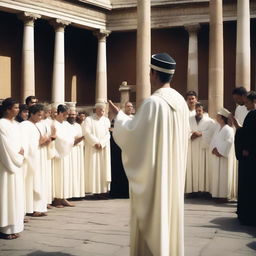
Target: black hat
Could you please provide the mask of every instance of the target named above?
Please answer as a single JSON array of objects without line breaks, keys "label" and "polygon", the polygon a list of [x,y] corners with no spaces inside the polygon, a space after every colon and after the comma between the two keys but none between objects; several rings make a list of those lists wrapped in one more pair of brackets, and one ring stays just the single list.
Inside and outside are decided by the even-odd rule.
[{"label": "black hat", "polygon": [[175,60],[169,55],[166,53],[160,53],[152,55],[151,59],[151,63],[150,67],[155,70],[165,73],[172,74],[174,74],[175,70],[176,64]]}]

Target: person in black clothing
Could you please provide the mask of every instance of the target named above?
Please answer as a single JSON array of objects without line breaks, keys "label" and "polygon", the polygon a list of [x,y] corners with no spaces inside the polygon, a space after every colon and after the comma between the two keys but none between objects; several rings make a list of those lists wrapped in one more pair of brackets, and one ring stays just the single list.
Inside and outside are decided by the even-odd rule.
[{"label": "person in black clothing", "polygon": [[256,206],[255,202],[256,194],[256,187],[255,183],[256,179],[256,167],[255,169],[256,161],[256,92],[249,92],[245,100],[245,104],[249,112],[244,120],[243,127],[239,127],[235,119],[234,124],[237,129],[235,137],[235,144],[236,156],[238,160],[239,164],[238,171],[238,199],[237,212],[238,218],[241,224],[248,225],[256,226]]}]

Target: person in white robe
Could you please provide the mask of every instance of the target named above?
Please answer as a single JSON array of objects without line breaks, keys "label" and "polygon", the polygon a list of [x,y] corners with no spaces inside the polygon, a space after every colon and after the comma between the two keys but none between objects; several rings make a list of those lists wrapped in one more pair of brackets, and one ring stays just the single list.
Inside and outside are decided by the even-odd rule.
[{"label": "person in white robe", "polygon": [[71,171],[70,156],[74,143],[74,134],[70,132],[70,124],[66,120],[69,114],[69,110],[67,106],[60,104],[57,109],[57,116],[56,116],[53,124],[56,130],[55,149],[55,156],[53,161],[54,183],[54,195],[55,197],[53,203],[54,206],[60,208],[67,206],[72,207],[76,205],[70,203],[67,199],[72,197],[72,192],[70,188],[71,186]]},{"label": "person in white robe", "polygon": [[14,239],[19,237],[19,233],[23,231],[24,227],[24,196],[23,173],[23,169],[22,169],[24,149],[22,147],[20,128],[19,124],[14,119],[19,111],[19,103],[9,97],[2,102],[1,110],[0,129],[0,238],[7,239]]},{"label": "person in white robe", "polygon": [[234,116],[237,121],[239,127],[242,127],[243,125],[244,120],[249,111],[247,109],[245,105],[245,101],[247,94],[247,90],[243,87],[238,87],[233,90],[232,95],[234,100],[237,105]]},{"label": "person in white robe", "polygon": [[198,100],[197,97],[197,93],[194,91],[188,91],[186,94],[186,100],[189,110],[189,111],[190,116],[195,116],[196,114],[195,107]]},{"label": "person in white robe", "polygon": [[222,107],[217,114],[217,121],[219,125],[216,130],[212,139],[211,143],[210,148],[212,152],[211,163],[212,168],[211,185],[210,191],[213,198],[219,198],[218,202],[227,202],[227,199],[229,199],[229,193],[232,182],[233,173],[235,168],[232,153],[231,149],[234,142],[234,129],[228,125],[228,119],[231,113],[226,109]]},{"label": "person in white robe", "polygon": [[29,107],[29,119],[26,121],[24,121],[20,124],[21,128],[23,142],[25,162],[24,163],[24,169],[25,187],[26,199],[25,212],[29,215],[36,217],[46,216],[47,208],[46,181],[46,171],[47,167],[45,159],[43,156],[44,149],[44,145],[47,139],[45,138],[43,133],[37,125],[41,121],[43,113],[43,105],[39,104],[34,104]]},{"label": "person in white robe", "polygon": [[83,125],[83,134],[85,137],[85,193],[101,194],[106,193],[110,190],[111,174],[110,146],[110,122],[108,118],[104,116],[106,103],[96,103],[95,108],[95,113],[91,116],[87,117]]},{"label": "person in white robe", "polygon": [[71,197],[74,198],[80,198],[85,196],[85,188],[84,167],[84,137],[82,134],[82,128],[80,124],[76,123],[77,112],[73,109],[71,109],[67,120],[70,124],[71,131],[70,132],[74,134],[75,142],[70,154],[71,172],[70,171],[71,177]]},{"label": "person in white robe", "polygon": [[168,256],[172,255],[179,256],[184,256],[184,197],[185,177],[187,154],[187,149],[189,134],[189,111],[186,103],[183,97],[175,90],[170,87],[170,83],[176,64],[174,60],[166,53],[153,55],[151,59],[151,65],[150,78],[153,94],[143,102],[135,116],[132,120],[115,106],[110,100],[110,110],[117,114],[113,134],[116,142],[122,150],[122,157],[125,170],[129,181],[130,189],[131,211],[131,243],[130,255],[134,256],[151,255]]},{"label": "person in white robe", "polygon": [[205,114],[203,105],[201,103],[197,103],[195,108],[196,112],[196,116],[190,116],[190,127],[191,131],[190,142],[191,147],[188,149],[188,153],[191,157],[190,156],[191,161],[188,161],[187,165],[186,178],[186,186],[185,193],[206,192],[210,191],[209,181],[210,183],[210,173],[209,154],[211,153],[209,149],[210,143],[214,132],[215,126],[215,121]]}]

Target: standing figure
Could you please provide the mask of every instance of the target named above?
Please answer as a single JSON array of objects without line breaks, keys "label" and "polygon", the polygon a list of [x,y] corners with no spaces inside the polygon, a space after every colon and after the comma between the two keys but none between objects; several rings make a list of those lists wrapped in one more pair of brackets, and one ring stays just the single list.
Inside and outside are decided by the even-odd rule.
[{"label": "standing figure", "polygon": [[214,131],[215,127],[215,123],[213,119],[209,118],[208,114],[205,114],[203,105],[201,103],[197,103],[195,108],[196,112],[196,115],[190,117],[190,127],[191,131],[190,142],[191,147],[189,148],[188,153],[191,157],[187,164],[186,181],[186,186],[185,193],[210,192],[210,184],[209,186],[210,178],[210,168],[209,159],[210,152],[209,147]]},{"label": "standing figure", "polygon": [[210,148],[212,152],[211,161],[211,169],[212,167],[211,175],[212,173],[211,180],[211,187],[210,191],[213,198],[218,198],[217,201],[221,203],[227,202],[229,195],[229,191],[231,190],[232,178],[234,170],[234,163],[232,155],[233,151],[231,150],[234,142],[234,132],[233,128],[228,125],[228,119],[231,113],[226,109],[222,107],[217,114],[217,121],[219,125],[216,130],[211,142]]},{"label": "standing figure", "polygon": [[0,130],[0,206],[0,238],[9,239],[14,239],[19,237],[19,233],[23,231],[24,227],[24,195],[23,172],[22,168],[24,151],[22,147],[21,134],[19,124],[14,120],[19,111],[19,106],[18,102],[11,98],[7,98],[2,103],[1,109]]},{"label": "standing figure", "polygon": [[189,134],[189,113],[187,105],[183,97],[175,90],[170,87],[170,82],[173,76],[176,65],[175,60],[165,53],[152,55],[151,62],[150,81],[153,94],[143,102],[133,119],[131,119],[121,111],[110,101],[110,106],[113,112],[117,114],[113,133],[115,141],[121,148],[124,167],[129,181],[131,206],[131,248],[130,255],[135,256],[150,255],[169,256],[171,255],[180,256],[184,255],[184,193],[188,138]]},{"label": "standing figure", "polygon": [[237,129],[235,140],[236,156],[238,160],[239,164],[238,169],[238,203],[237,210],[238,218],[241,224],[256,226],[256,220],[255,218],[256,214],[256,206],[254,202],[256,195],[256,188],[255,184],[256,176],[255,168],[256,162],[256,101],[256,92],[248,92],[245,102],[245,106],[249,112],[244,120],[243,127]]},{"label": "standing figure", "polygon": [[104,116],[105,108],[105,103],[98,103],[94,106],[96,107],[95,114],[86,118],[83,127],[83,133],[85,137],[85,192],[87,193],[100,194],[108,192],[110,188],[109,186],[111,181],[111,171],[110,148],[110,122],[108,118]]}]

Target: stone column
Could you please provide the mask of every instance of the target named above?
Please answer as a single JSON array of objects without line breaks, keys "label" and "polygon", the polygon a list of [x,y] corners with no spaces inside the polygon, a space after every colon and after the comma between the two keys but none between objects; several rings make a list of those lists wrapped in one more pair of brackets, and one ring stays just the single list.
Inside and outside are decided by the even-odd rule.
[{"label": "stone column", "polygon": [[21,95],[23,102],[27,96],[35,95],[35,66],[34,61],[35,63],[34,56],[34,21],[42,16],[39,15],[26,12],[25,12],[23,14],[18,17],[24,21],[23,38],[22,59],[22,97]]},{"label": "stone column", "polygon": [[196,92],[197,94],[198,92],[198,41],[197,34],[200,27],[200,25],[198,24],[192,24],[185,27],[189,34],[189,38],[188,57],[188,61],[187,80],[187,91],[191,90]]},{"label": "stone column", "polygon": [[150,2],[152,1],[146,0],[138,0],[137,3],[137,51],[136,62],[137,60],[136,67],[136,104],[138,108],[144,99],[150,96],[151,92],[150,79],[149,75],[150,71],[151,47],[151,7]]},{"label": "stone column", "polygon": [[243,86],[249,91],[251,86],[250,85],[250,51],[251,53],[250,46],[250,1],[248,0],[237,0],[237,31],[236,54],[236,87]]},{"label": "stone column", "polygon": [[222,0],[210,0],[210,38],[209,43],[210,41],[209,50],[209,87],[208,94],[209,110],[209,114],[211,117],[215,117],[217,112],[223,105],[223,94],[224,90],[223,85],[224,74],[223,69],[223,21],[222,4]]},{"label": "stone column", "polygon": [[98,30],[100,31],[95,31],[94,34],[98,39],[98,53],[97,60],[96,81],[96,88],[95,101],[98,102],[107,102],[107,70],[106,49],[106,39],[107,37],[110,33],[110,31],[104,30]]},{"label": "stone column", "polygon": [[57,19],[53,21],[51,21],[51,23],[55,30],[55,40],[54,53],[53,70],[52,91],[52,102],[56,104],[63,104],[65,101],[65,56],[64,39],[64,35],[65,27],[71,23],[63,20]]},{"label": "stone column", "polygon": [[130,97],[128,96],[130,96],[130,92],[131,88],[127,83],[126,81],[123,81],[119,88],[120,94],[120,107],[123,108],[124,108],[126,102],[128,102]]}]

